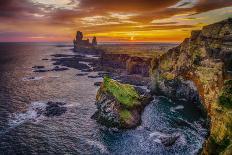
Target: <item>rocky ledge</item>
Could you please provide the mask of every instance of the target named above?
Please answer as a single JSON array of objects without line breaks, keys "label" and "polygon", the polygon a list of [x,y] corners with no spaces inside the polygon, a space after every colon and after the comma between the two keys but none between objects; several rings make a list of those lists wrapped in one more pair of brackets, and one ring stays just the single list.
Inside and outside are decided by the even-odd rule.
[{"label": "rocky ledge", "polygon": [[151,73],[153,81],[152,88],[154,93],[164,95],[173,99],[177,99],[184,98],[190,105],[198,102],[202,103],[203,106],[208,115],[210,122],[210,135],[203,148],[202,154],[232,154],[232,82],[231,78],[232,62],[232,19],[228,19],[205,27],[200,31],[193,31],[191,37],[186,39],[178,46],[170,50],[159,58],[154,59],[152,63]]},{"label": "rocky ledge", "polygon": [[133,128],[137,126],[141,123],[141,114],[145,106],[150,102],[152,98],[150,94],[143,91],[128,84],[122,84],[118,82],[107,77],[104,77],[104,80],[99,89],[96,98],[96,105],[98,110],[97,111],[92,117],[92,118],[96,119],[99,123],[108,127],[123,129],[124,128]]}]

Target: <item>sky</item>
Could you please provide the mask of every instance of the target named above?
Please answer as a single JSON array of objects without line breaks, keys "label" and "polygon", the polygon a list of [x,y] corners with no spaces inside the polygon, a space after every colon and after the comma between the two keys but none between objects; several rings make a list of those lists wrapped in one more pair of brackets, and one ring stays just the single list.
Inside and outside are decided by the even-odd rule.
[{"label": "sky", "polygon": [[184,38],[189,37],[191,31],[201,29],[203,26],[232,17],[232,0],[0,0],[0,42],[72,42],[73,39],[77,30],[83,31],[85,38],[91,38],[96,35],[98,42],[181,42]]}]

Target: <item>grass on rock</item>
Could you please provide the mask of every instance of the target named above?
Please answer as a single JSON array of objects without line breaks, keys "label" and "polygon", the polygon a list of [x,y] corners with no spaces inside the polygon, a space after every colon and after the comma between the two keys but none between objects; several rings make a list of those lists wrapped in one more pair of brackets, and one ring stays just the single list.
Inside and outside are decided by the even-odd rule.
[{"label": "grass on rock", "polygon": [[104,77],[104,88],[110,93],[124,106],[128,108],[132,108],[137,105],[139,104],[139,100],[140,96],[139,95],[133,86],[128,84],[122,84],[116,81],[111,79],[108,77]]},{"label": "grass on rock", "polygon": [[125,109],[123,110],[121,110],[120,113],[120,118],[122,122],[126,122],[128,119],[129,121],[132,116],[131,112],[129,110]]}]

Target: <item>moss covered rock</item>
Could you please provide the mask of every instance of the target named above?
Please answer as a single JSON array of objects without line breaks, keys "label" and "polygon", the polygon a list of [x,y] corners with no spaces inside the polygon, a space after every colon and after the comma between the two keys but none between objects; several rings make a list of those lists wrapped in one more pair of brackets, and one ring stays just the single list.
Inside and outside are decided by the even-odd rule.
[{"label": "moss covered rock", "polygon": [[93,116],[93,118],[97,120],[99,123],[108,127],[125,128],[131,128],[135,127],[140,124],[141,120],[141,113],[146,104],[152,99],[151,95],[145,92],[138,91],[131,85],[127,84],[123,84],[107,77],[105,77],[98,91],[96,98],[97,111]]}]

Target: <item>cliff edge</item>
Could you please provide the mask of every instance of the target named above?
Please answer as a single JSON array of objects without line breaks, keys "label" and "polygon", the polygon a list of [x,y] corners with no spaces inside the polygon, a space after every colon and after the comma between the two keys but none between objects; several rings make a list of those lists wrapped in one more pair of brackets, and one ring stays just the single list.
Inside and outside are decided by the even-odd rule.
[{"label": "cliff edge", "polygon": [[203,27],[203,29],[198,31],[192,31],[191,37],[186,39],[178,46],[170,50],[159,58],[155,58],[152,63],[151,73],[152,83],[151,87],[154,93],[164,95],[173,99],[184,98],[190,103],[201,102],[204,107],[204,109],[207,113],[210,120],[210,135],[203,149],[202,154],[232,154],[232,81],[231,77],[232,73],[232,19],[228,19],[217,23]]}]

